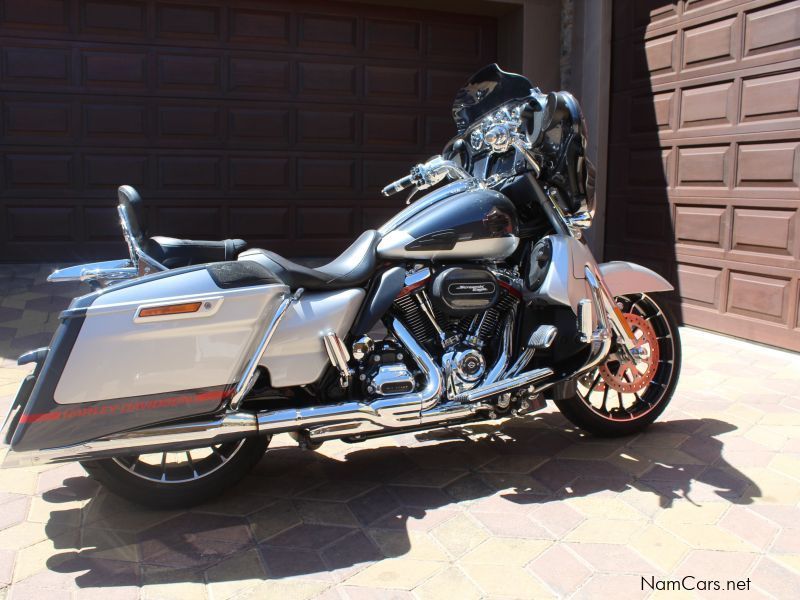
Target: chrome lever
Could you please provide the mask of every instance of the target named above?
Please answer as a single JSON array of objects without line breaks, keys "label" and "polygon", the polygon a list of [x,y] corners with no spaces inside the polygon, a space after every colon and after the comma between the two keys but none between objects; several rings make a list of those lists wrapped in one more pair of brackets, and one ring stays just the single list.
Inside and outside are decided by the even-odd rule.
[{"label": "chrome lever", "polygon": [[348,351],[336,332],[332,331],[327,331],[322,335],[325,348],[331,363],[337,370],[339,374],[339,384],[341,388],[345,389],[350,386],[351,374],[348,364],[350,358]]}]

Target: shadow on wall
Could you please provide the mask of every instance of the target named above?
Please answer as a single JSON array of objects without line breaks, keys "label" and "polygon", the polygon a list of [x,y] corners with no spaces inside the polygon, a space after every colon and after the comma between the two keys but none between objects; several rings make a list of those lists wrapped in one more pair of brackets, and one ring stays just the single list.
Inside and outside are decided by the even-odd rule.
[{"label": "shadow on wall", "polygon": [[[334,458],[288,446],[270,450],[251,476],[221,499],[188,512],[143,510],[101,490],[87,477],[70,477],[59,487],[43,494],[51,512],[46,531],[58,551],[46,563],[50,571],[75,580],[79,587],[135,586],[159,583],[270,580],[296,576],[338,582],[367,565],[387,558],[404,556],[427,535],[456,554],[470,534],[457,529],[459,523],[477,521],[495,535],[560,540],[584,518],[560,502],[566,498],[597,496],[606,498],[631,489],[645,492],[629,499],[644,517],[671,508],[679,498],[681,506],[722,498],[734,504],[750,504],[762,494],[756,484],[724,460],[719,435],[736,430],[733,425],[715,419],[688,419],[655,424],[650,433],[687,435],[680,449],[639,446],[633,439],[589,441],[556,413],[545,413],[534,418],[402,436],[398,441],[408,447],[344,448],[350,451]],[[592,453],[608,456],[603,460],[555,458],[551,456],[586,456]],[[82,500],[82,508],[59,507]],[[661,508],[645,500],[652,493]]]},{"label": "shadow on wall", "polygon": [[667,278],[676,288],[669,298],[675,315],[681,325],[683,321],[679,300],[680,295],[672,211],[669,194],[675,169],[675,153],[660,140],[660,133],[673,128],[676,111],[674,94],[654,91],[650,77],[658,75],[661,62],[669,61],[668,70],[674,59],[662,53],[672,51],[668,44],[646,46],[645,34],[650,15],[672,10],[677,12],[677,1],[651,0],[613,0],[612,61],[605,244],[605,260],[627,260],[643,264]]}]

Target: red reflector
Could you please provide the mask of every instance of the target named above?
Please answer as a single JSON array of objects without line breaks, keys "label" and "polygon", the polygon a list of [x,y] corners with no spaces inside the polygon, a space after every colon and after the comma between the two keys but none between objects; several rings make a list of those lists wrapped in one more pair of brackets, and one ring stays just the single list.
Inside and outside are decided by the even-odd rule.
[{"label": "red reflector", "polygon": [[200,309],[202,302],[192,302],[190,303],[186,303],[144,308],[139,311],[139,317],[150,317],[181,314],[192,313],[196,312]]}]

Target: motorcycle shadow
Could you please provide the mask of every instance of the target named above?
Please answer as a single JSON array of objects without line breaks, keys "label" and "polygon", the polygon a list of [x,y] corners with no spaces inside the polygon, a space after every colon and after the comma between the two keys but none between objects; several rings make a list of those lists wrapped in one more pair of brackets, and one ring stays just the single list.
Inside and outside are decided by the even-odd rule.
[{"label": "motorcycle shadow", "polygon": [[[623,508],[645,520],[679,505],[684,511],[720,499],[736,504],[751,504],[761,493],[756,484],[724,459],[721,435],[735,431],[734,425],[715,419],[683,419],[656,424],[642,436],[612,440],[591,438],[574,429],[557,413],[543,413],[531,418],[412,434],[370,442],[371,447],[330,443],[315,453],[284,445],[271,449],[251,475],[217,501],[183,512],[146,510],[99,489],[89,478],[73,477],[43,496],[53,506],[46,530],[55,548],[63,551],[48,558],[48,569],[73,579],[79,588],[189,583],[226,586],[229,591],[257,580],[296,578],[336,583],[372,563],[396,557],[451,561],[491,535],[561,540],[588,515],[614,518],[607,512]],[[71,503],[61,511],[59,503]]]}]

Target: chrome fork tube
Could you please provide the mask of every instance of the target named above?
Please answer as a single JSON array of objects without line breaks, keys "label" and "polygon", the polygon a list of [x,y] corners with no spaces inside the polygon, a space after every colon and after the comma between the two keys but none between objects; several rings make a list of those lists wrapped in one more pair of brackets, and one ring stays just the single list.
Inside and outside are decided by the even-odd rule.
[{"label": "chrome fork tube", "polygon": [[587,266],[585,270],[587,281],[589,285],[597,324],[597,328],[593,331],[590,341],[592,349],[589,359],[572,377],[581,375],[591,370],[606,358],[610,350],[612,341],[608,310],[604,300],[604,290],[600,279],[596,278],[594,271]]}]

